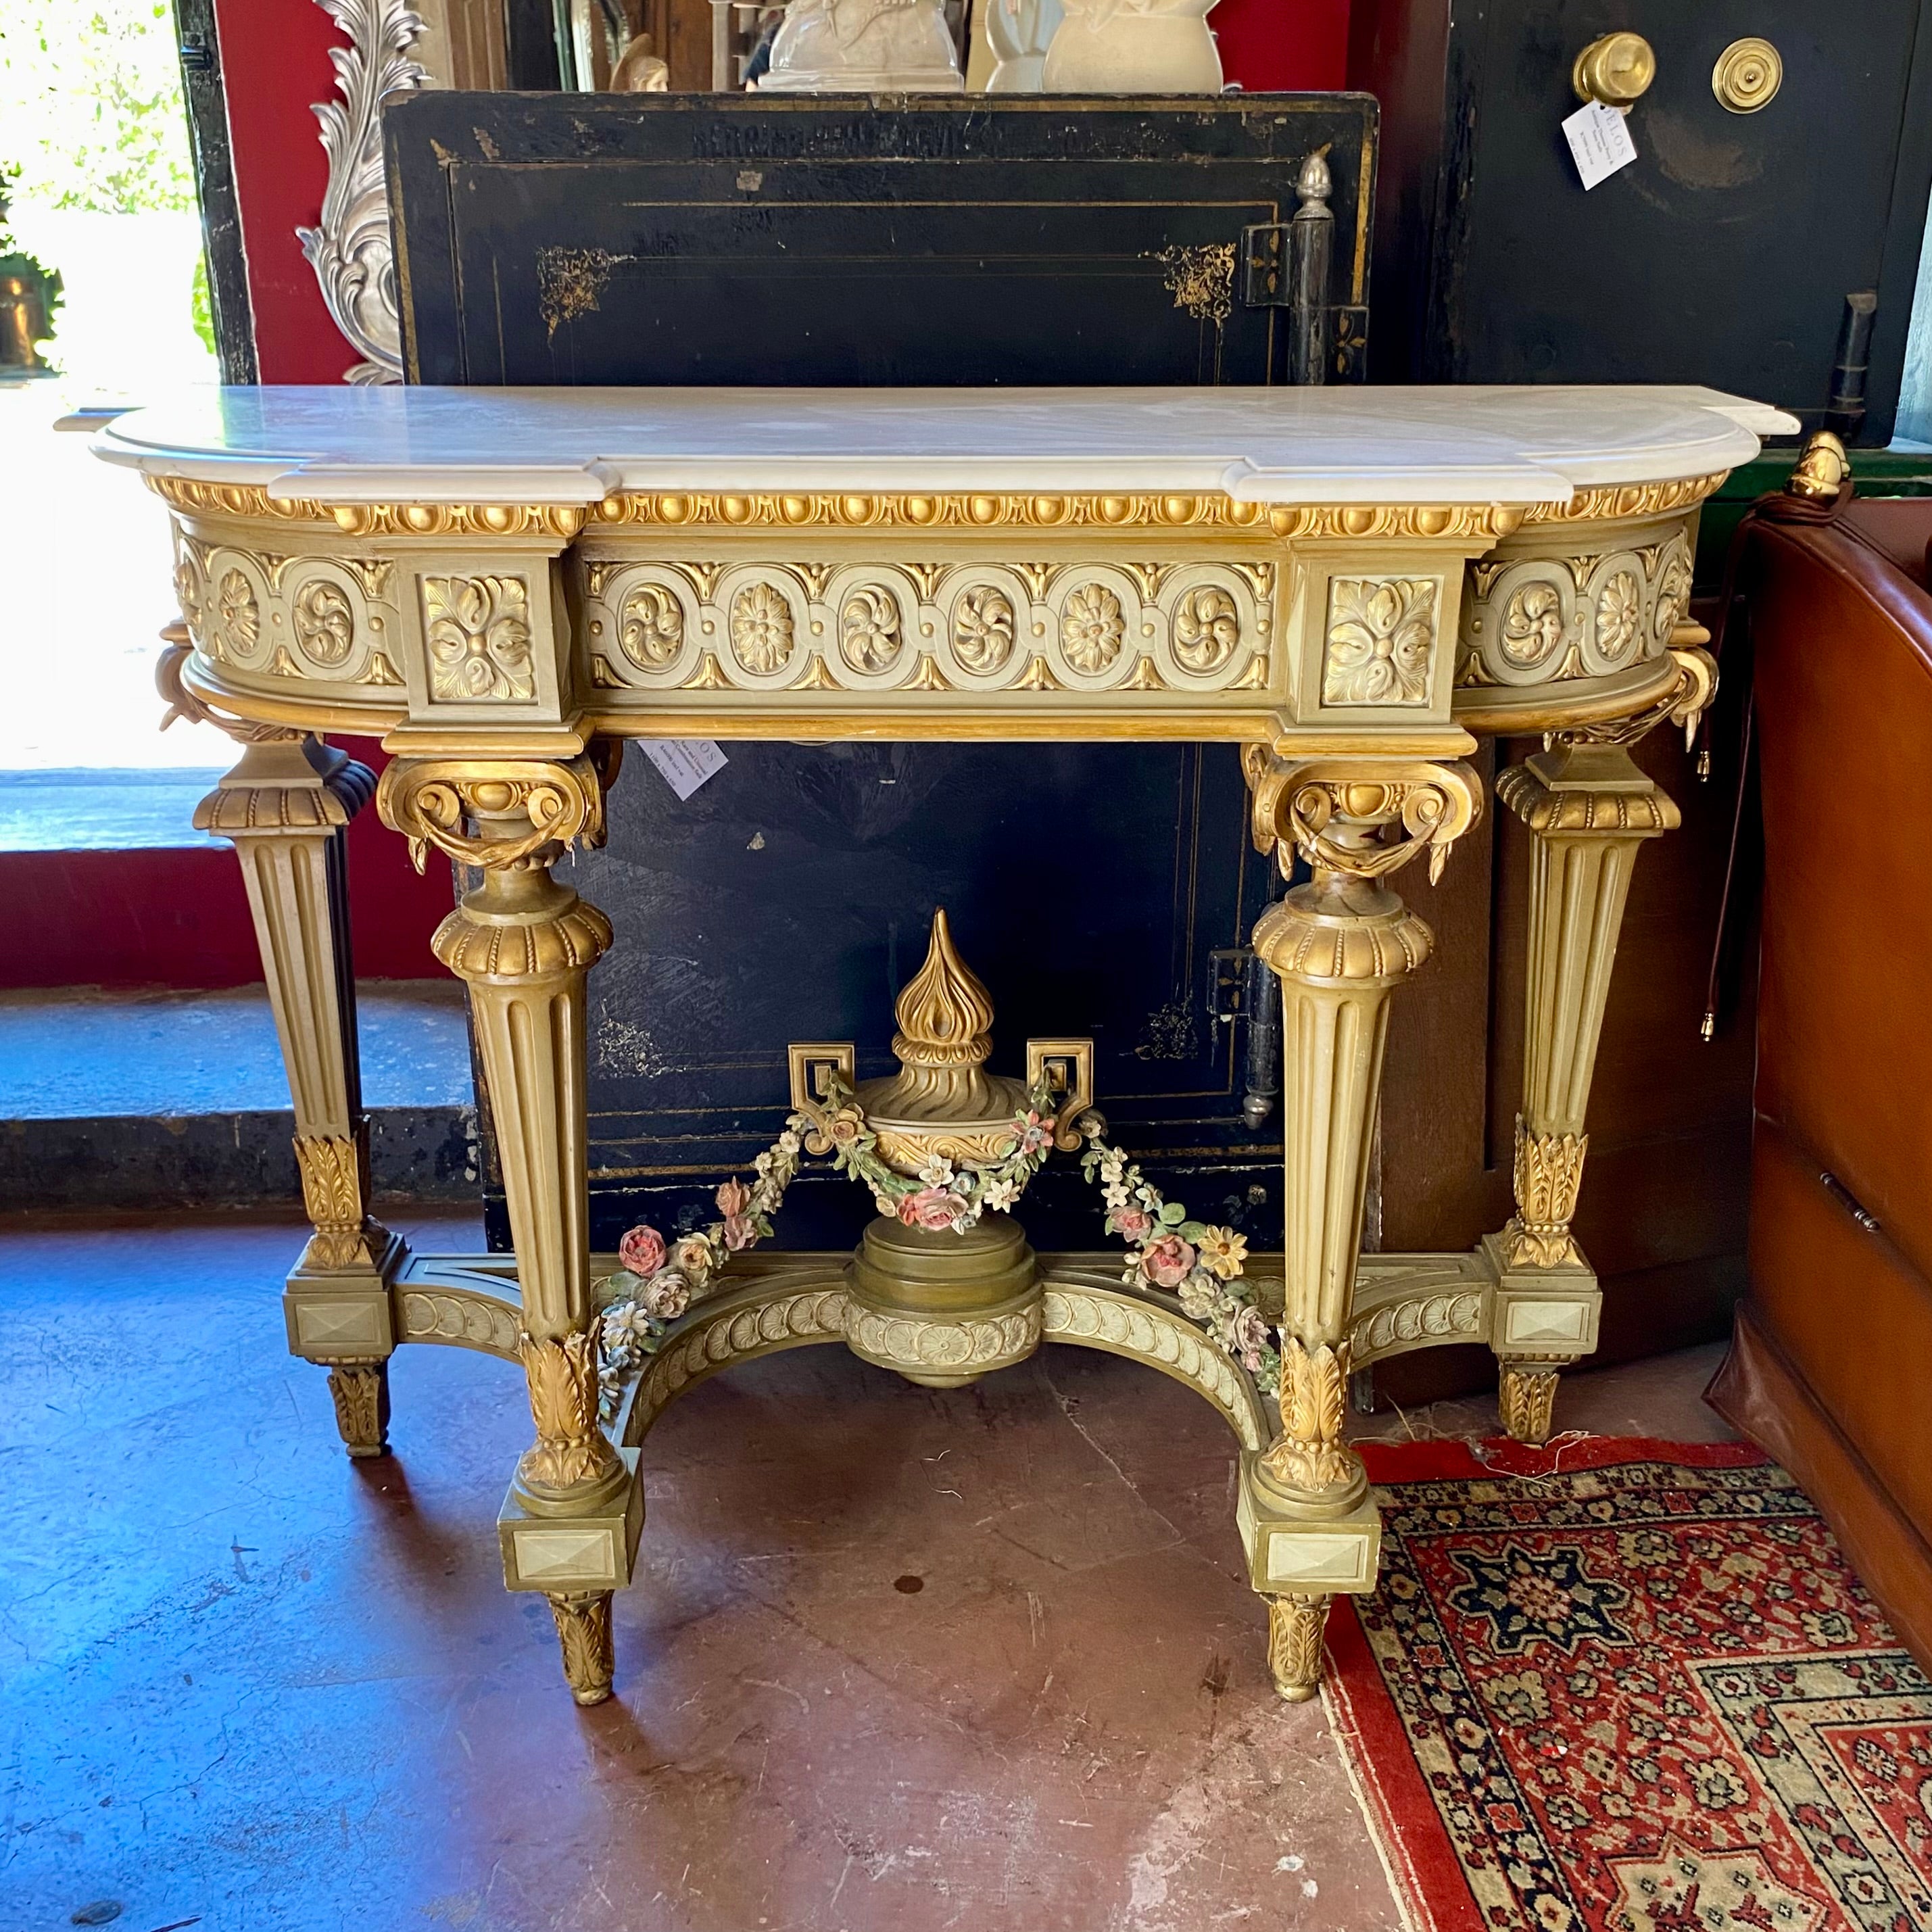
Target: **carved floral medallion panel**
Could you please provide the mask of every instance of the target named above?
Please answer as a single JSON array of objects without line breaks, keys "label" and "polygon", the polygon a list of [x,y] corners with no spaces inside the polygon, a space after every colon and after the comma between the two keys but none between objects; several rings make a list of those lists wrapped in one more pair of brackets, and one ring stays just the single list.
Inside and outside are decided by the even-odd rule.
[{"label": "carved floral medallion panel", "polygon": [[1276,567],[1272,560],[1221,563],[961,562],[862,563],[670,562],[592,559],[579,564],[592,683],[607,689],[923,691],[1127,691],[1189,694],[1270,689]]}]

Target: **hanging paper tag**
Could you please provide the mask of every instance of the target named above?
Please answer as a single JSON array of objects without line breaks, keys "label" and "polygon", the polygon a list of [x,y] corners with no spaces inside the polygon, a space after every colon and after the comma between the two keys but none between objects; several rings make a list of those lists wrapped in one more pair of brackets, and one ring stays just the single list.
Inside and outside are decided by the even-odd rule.
[{"label": "hanging paper tag", "polygon": [[648,739],[638,741],[644,755],[651,762],[680,800],[686,800],[727,764],[728,759],[716,742],[706,740],[660,740]]},{"label": "hanging paper tag", "polygon": [[1637,158],[1627,117],[1616,107],[1593,100],[1561,123],[1585,190],[1589,190]]}]

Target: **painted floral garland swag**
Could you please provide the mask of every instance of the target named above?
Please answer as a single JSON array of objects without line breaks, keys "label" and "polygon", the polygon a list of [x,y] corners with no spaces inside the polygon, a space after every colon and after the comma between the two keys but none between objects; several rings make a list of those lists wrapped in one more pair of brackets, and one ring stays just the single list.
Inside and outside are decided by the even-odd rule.
[{"label": "painted floral garland swag", "polygon": [[[734,1178],[716,1191],[721,1220],[669,1244],[650,1226],[634,1226],[619,1244],[620,1270],[596,1284],[600,1310],[600,1416],[614,1420],[625,1390],[691,1303],[704,1294],[731,1257],[766,1238],[811,1135],[830,1150],[836,1168],[869,1187],[880,1214],[928,1230],[963,1233],[988,1211],[1003,1211],[1016,1202],[1052,1151],[1057,1123],[1044,1085],[1030,1093],[1027,1112],[1014,1116],[1011,1148],[992,1167],[966,1168],[935,1154],[914,1178],[898,1174],[877,1154],[877,1138],[850,1090],[835,1078],[827,1096],[832,1109],[822,1128],[802,1112],[790,1115],[778,1141],[755,1159],[751,1186]],[[1080,1118],[1082,1175],[1102,1192],[1107,1229],[1130,1244],[1122,1278],[1126,1285],[1166,1292],[1250,1375],[1263,1394],[1278,1394],[1280,1360],[1274,1332],[1244,1276],[1246,1238],[1229,1228],[1190,1219],[1182,1203],[1168,1201],[1106,1137],[1104,1118],[1091,1111]]]}]

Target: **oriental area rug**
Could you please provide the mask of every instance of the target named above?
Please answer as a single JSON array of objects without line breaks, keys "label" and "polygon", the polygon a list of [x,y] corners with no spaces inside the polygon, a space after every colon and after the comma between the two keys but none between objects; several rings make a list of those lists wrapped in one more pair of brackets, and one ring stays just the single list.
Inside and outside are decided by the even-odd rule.
[{"label": "oriental area rug", "polygon": [[1932,1926],[1932,1684],[1898,1644],[1792,1478],[1746,1445],[1697,1448],[1598,1437],[1530,1450],[1509,1443],[1362,1445],[1384,1510],[1382,1581],[1375,1596],[1337,1605],[1330,1622],[1329,1708],[1415,1932],[1911,1932]]}]

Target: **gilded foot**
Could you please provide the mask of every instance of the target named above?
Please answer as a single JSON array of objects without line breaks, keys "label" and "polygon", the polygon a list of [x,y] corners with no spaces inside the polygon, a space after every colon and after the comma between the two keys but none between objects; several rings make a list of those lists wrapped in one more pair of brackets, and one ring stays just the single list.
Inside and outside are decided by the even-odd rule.
[{"label": "gilded foot", "polygon": [[1556,1368],[1515,1368],[1505,1364],[1500,1370],[1498,1399],[1502,1424],[1511,1438],[1532,1446],[1540,1446],[1547,1442],[1552,1429],[1554,1402],[1560,1374]]},{"label": "gilded foot", "polygon": [[378,1359],[364,1362],[336,1364],[329,1366],[328,1379],[339,1432],[351,1457],[373,1457],[388,1454],[387,1430],[390,1413],[386,1360]]},{"label": "gilded foot", "polygon": [[585,1707],[602,1702],[610,1696],[614,1670],[611,1617],[612,1593],[608,1591],[579,1594],[550,1594],[548,1595],[560,1641],[565,1672],[575,1702]]},{"label": "gilded foot", "polygon": [[1324,1634],[1330,1601],[1329,1596],[1285,1594],[1268,1598],[1269,1622],[1268,1663],[1279,1695],[1288,1702],[1308,1701],[1317,1694],[1322,1675]]}]

